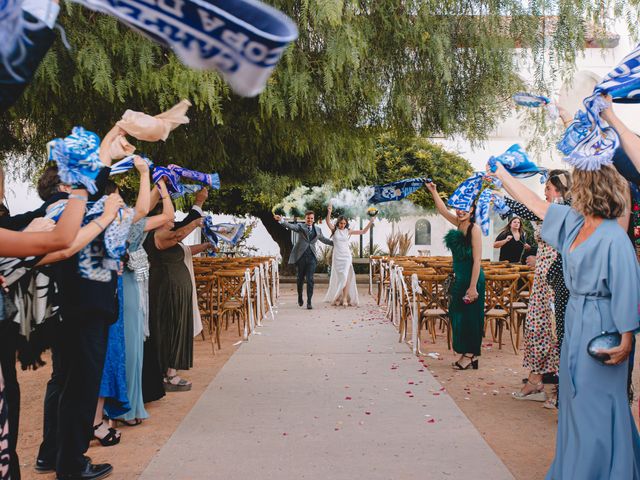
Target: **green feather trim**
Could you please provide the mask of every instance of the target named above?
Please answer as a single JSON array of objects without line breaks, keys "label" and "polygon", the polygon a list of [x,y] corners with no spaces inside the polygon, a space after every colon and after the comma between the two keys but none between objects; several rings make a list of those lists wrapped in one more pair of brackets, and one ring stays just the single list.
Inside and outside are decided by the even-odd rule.
[{"label": "green feather trim", "polygon": [[456,229],[450,229],[444,237],[445,246],[452,252],[453,257],[457,260],[463,260],[472,258],[472,250],[471,246],[466,244],[464,233]]}]

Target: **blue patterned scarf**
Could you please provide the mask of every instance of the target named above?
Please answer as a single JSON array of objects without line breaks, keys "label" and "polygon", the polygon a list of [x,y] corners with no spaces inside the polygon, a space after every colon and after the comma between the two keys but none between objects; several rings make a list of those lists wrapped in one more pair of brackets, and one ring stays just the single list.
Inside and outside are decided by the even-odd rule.
[{"label": "blue patterned scarf", "polygon": [[[535,165],[529,158],[525,150],[519,144],[514,144],[501,155],[491,157],[488,162],[491,171],[495,171],[498,163],[501,163],[509,173],[515,177],[522,178],[527,178],[537,174],[541,174],[541,183],[546,182],[548,171]],[[463,181],[449,198],[448,205],[458,210],[469,211],[482,189],[483,182],[485,179],[485,172],[475,172],[472,176]],[[501,182],[495,178],[491,178],[491,182],[497,187],[501,187]]]},{"label": "blue patterned scarf", "polygon": [[219,175],[215,173],[206,174],[198,171],[187,169],[183,167],[173,164],[169,164],[167,168],[173,172],[178,176],[184,178],[202,183],[214,189],[220,189],[220,184]]},{"label": "blue patterned scarf", "polygon": [[170,196],[174,199],[180,198],[186,195],[193,194],[201,190],[203,188],[199,185],[189,184],[184,184],[179,181],[178,186],[179,190],[175,192],[171,192]]},{"label": "blue patterned scarf", "polygon": [[153,169],[154,165],[152,161],[143,155],[131,155],[117,162],[111,166],[110,176],[118,175],[129,171],[134,168],[134,160],[136,156],[139,156],[146,162],[150,169]]},{"label": "blue patterned scarf", "polygon": [[165,167],[160,166],[156,166],[153,170],[152,175],[152,181],[157,184],[161,178],[165,179],[167,188],[169,193],[173,193],[180,192],[180,184],[179,177],[171,170]]},{"label": "blue patterned scarf", "polygon": [[481,228],[483,235],[486,236],[489,234],[490,214],[492,211],[500,215],[504,215],[508,214],[510,210],[503,198],[494,191],[490,189],[485,189],[480,195],[477,202],[476,211],[476,222]]},{"label": "blue patterned scarf", "polygon": [[392,201],[400,201],[421,188],[428,179],[422,178],[413,178],[393,182],[379,186],[374,186],[374,194],[369,198],[368,203],[375,204]]},{"label": "blue patterned scarf", "polygon": [[223,241],[233,246],[235,246],[242,237],[245,230],[245,225],[241,224],[223,223],[214,225],[212,217],[208,216],[204,218],[203,230],[209,242],[216,244],[218,239]]},{"label": "blue patterned scarf", "polygon": [[[603,95],[610,95],[615,103],[640,103],[640,44],[615,67],[594,89],[594,93],[583,101],[586,113],[581,113],[581,120],[578,126],[575,120],[568,128],[558,147],[566,156],[565,160],[576,168],[589,171],[598,170],[603,166],[612,164],[614,154],[620,143],[617,132],[600,118],[600,113],[609,106]],[[571,145],[577,140],[577,144],[571,150]]]},{"label": "blue patterned scarf", "polygon": [[103,165],[99,158],[100,138],[95,133],[88,131],[81,127],[74,127],[68,137],[55,139],[48,143],[49,159],[55,161],[58,167],[58,174],[62,183],[71,184],[82,184],[92,195],[98,192],[95,184],[95,180]]},{"label": "blue patterned scarf", "polygon": [[291,19],[272,7],[256,0],[189,0],[152,2],[143,0],[73,0],[91,9],[113,16],[131,28],[158,42],[171,48],[184,64],[197,70],[217,70],[236,93],[243,96],[255,96],[263,90],[271,73],[290,42],[294,41],[298,35],[297,28]]},{"label": "blue patterned scarf", "polygon": [[[80,251],[78,255],[78,267],[80,276],[93,281],[107,282],[112,280],[112,272],[120,269],[120,259],[126,251],[126,245],[134,215],[133,208],[124,208],[119,210],[115,220],[106,227],[105,231]],[[89,205],[82,224],[84,226],[100,216],[104,211],[104,203],[107,197],[103,195],[101,199]]]}]

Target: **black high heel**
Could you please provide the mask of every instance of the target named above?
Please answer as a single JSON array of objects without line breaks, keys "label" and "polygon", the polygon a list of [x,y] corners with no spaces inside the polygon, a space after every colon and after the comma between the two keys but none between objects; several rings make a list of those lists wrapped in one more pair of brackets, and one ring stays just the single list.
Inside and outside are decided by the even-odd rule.
[{"label": "black high heel", "polygon": [[467,358],[471,360],[466,366],[462,366],[458,361],[452,364],[452,367],[457,370],[467,370],[470,368],[477,370],[479,366],[479,362],[478,359],[474,359],[474,356],[469,357],[465,355],[462,356],[465,358]]},{"label": "black high heel", "polygon": [[112,428],[108,428],[108,434],[101,438],[96,436],[95,432],[102,426],[104,422],[102,422],[99,424],[94,426],[94,438],[98,440],[102,446],[107,447],[116,445],[120,443],[121,437],[118,433],[116,429]]}]

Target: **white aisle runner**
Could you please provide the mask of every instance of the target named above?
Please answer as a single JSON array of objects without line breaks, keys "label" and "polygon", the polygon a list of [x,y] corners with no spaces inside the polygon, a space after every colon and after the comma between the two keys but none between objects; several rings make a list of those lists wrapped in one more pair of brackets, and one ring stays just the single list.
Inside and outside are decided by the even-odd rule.
[{"label": "white aisle runner", "polygon": [[326,306],[320,302],[325,292],[317,290],[315,310],[309,311],[297,307],[292,289],[284,288],[275,320],[267,320],[259,336],[254,336],[232,356],[166,444],[153,459],[141,478],[148,480],[181,479],[260,480],[317,480],[512,479],[512,475],[436,380],[398,340],[398,334],[362,289],[363,307],[346,309]]}]

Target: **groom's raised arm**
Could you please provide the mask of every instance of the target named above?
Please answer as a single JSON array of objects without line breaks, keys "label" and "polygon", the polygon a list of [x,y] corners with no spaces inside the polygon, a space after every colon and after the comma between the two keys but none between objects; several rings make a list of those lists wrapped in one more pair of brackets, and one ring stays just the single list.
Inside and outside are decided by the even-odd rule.
[{"label": "groom's raised arm", "polygon": [[274,219],[282,226],[287,229],[290,230],[298,232],[301,228],[301,224],[297,223],[291,223],[287,222],[284,218],[279,215],[274,215]]}]

